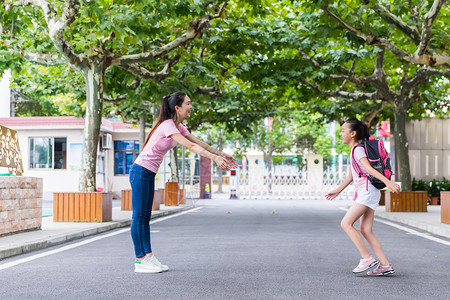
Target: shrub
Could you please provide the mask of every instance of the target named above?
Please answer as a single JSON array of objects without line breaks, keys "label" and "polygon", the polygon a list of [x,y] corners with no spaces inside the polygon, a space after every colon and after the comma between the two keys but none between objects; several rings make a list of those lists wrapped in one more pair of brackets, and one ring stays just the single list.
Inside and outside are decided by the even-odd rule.
[{"label": "shrub", "polygon": [[438,180],[434,179],[431,181],[415,180],[417,179],[413,178],[412,187],[412,191],[426,191],[429,197],[439,197],[441,191],[450,191],[450,181],[445,178],[441,179],[443,180]]}]

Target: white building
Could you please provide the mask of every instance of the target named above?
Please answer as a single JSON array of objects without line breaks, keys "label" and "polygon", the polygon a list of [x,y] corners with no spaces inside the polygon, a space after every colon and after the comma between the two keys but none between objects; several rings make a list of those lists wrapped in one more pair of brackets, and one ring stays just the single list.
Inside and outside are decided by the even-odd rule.
[{"label": "white building", "polygon": [[[78,191],[78,187],[81,165],[81,155],[83,139],[84,119],[73,117],[13,117],[11,118],[0,118],[0,125],[6,126],[18,132],[20,149],[24,168],[24,176],[43,177],[43,192],[69,192]],[[103,118],[101,128],[100,139],[97,163],[97,188],[107,192],[114,192],[119,195],[122,189],[131,189],[128,178],[129,169],[139,152],[139,127],[117,121],[110,121]],[[156,177],[162,179],[156,184],[162,186],[164,174]],[[166,170],[170,175],[170,170],[161,166],[162,171]]]}]

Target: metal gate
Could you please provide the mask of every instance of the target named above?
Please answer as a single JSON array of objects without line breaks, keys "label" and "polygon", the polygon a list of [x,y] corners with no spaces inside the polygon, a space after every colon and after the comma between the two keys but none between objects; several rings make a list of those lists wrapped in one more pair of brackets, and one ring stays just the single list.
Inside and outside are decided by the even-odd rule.
[{"label": "metal gate", "polygon": [[[344,166],[340,174],[330,168],[318,174],[309,174],[305,167],[297,173],[281,174],[278,172],[272,172],[265,174],[250,173],[246,170],[240,169],[239,178],[239,187],[238,194],[240,199],[266,199],[270,198],[289,199],[323,199],[326,194],[339,186],[350,170],[348,166]],[[353,199],[354,192],[352,188],[347,187],[336,199]]]}]

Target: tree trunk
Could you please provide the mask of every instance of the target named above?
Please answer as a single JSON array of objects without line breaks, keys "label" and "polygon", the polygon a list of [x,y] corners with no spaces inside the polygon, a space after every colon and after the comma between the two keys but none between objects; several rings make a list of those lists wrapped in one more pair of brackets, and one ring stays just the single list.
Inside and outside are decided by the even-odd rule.
[{"label": "tree trunk", "polygon": [[86,106],[85,125],[83,137],[83,142],[81,164],[82,169],[79,184],[79,192],[96,192],[96,174],[97,152],[102,116],[102,108],[103,78],[104,72],[102,64],[94,64],[88,69],[83,70],[82,75],[84,76],[86,83]]},{"label": "tree trunk", "polygon": [[409,158],[407,137],[406,134],[406,110],[394,108],[394,126],[395,130],[394,132],[395,146],[396,158],[398,167],[395,176],[396,180],[400,179],[402,190],[410,191],[412,187],[410,167]]},{"label": "tree trunk", "polygon": [[178,168],[177,155],[177,146],[174,147],[174,148],[170,150],[170,159],[171,177],[171,182],[179,182]]},{"label": "tree trunk", "polygon": [[160,109],[159,110],[159,106],[155,103],[154,102],[151,109],[152,111],[152,123],[155,124],[158,118]]},{"label": "tree trunk", "polygon": [[[218,189],[216,193],[223,193],[223,174],[222,169],[218,168],[217,167],[218,173]],[[218,150],[221,151],[223,150],[223,136],[222,131],[219,137],[217,142],[218,144]]]},{"label": "tree trunk", "polygon": [[267,153],[263,152],[264,156],[264,160],[267,168],[268,189],[268,193],[271,194],[272,194],[272,177],[273,179],[272,172],[272,159],[273,151],[269,149]]},{"label": "tree trunk", "polygon": [[142,152],[146,137],[145,132],[145,122],[146,116],[147,115],[143,114],[139,116],[139,123],[140,137],[139,152]]}]

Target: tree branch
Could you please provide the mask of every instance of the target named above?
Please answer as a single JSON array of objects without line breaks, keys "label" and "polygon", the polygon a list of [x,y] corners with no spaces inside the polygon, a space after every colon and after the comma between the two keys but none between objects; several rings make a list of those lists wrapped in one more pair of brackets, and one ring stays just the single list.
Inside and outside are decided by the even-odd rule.
[{"label": "tree branch", "polygon": [[429,43],[431,38],[432,30],[432,26],[443,5],[446,1],[447,0],[435,0],[429,12],[426,13],[423,18],[422,32],[419,46],[416,52],[416,55],[421,56],[426,52]]},{"label": "tree branch", "polygon": [[[389,24],[391,24],[395,26],[399,29],[413,41],[417,46],[420,41],[420,36],[419,32],[415,26],[410,26],[406,24],[403,20],[395,15],[389,11],[389,9],[378,3],[372,4],[372,9],[384,20]],[[370,4],[370,1],[366,0],[361,1],[365,4]]]},{"label": "tree branch", "polygon": [[417,90],[419,86],[428,82],[430,77],[435,75],[439,76],[450,77],[450,70],[445,71],[441,71],[427,66],[425,66],[418,69],[415,75],[411,78],[404,81],[402,86],[401,93],[404,94],[409,93],[407,105],[409,106],[412,102],[419,101],[411,95],[418,95]]},{"label": "tree branch", "polygon": [[[378,114],[380,112],[387,106],[388,102],[386,101],[381,101],[381,103],[379,107],[374,110],[367,113],[363,116],[363,123],[364,123],[370,128],[377,123],[377,122],[373,122],[375,121]],[[372,123],[376,123],[374,124]]]},{"label": "tree branch", "polygon": [[168,76],[170,75],[171,69],[178,62],[180,58],[180,55],[176,55],[176,56],[168,61],[164,67],[160,72],[153,72],[142,66],[136,63],[134,64],[129,64],[119,65],[119,66],[128,71],[143,79],[150,79],[156,81],[160,81],[164,79]]},{"label": "tree branch", "polygon": [[[357,36],[363,39],[367,45],[376,46],[380,48],[384,48],[389,50],[395,55],[405,61],[411,63],[420,65],[437,66],[443,66],[450,69],[450,56],[445,51],[444,54],[437,54],[431,55],[424,53],[421,56],[417,50],[415,54],[411,54],[391,43],[389,39],[378,37],[372,34],[368,35],[346,23],[335,14],[326,6],[322,6],[322,9],[332,18],[341,25],[341,26]],[[436,2],[443,1],[445,2],[445,0],[435,0]]]},{"label": "tree branch", "polygon": [[341,90],[336,91],[322,90],[318,85],[311,83],[308,81],[304,79],[299,78],[298,81],[310,87],[317,93],[323,96],[330,97],[339,97],[347,99],[350,99],[356,102],[358,101],[371,100],[377,100],[381,98],[379,95],[378,91],[370,93],[357,92],[349,92],[339,91]]},{"label": "tree branch", "polygon": [[218,98],[223,96],[222,90],[221,90],[219,86],[215,85],[214,86],[208,87],[197,87],[194,92],[195,93],[206,95],[208,95],[213,98]]},{"label": "tree branch", "polygon": [[196,18],[189,23],[189,27],[187,31],[183,34],[167,44],[161,47],[148,52],[130,55],[117,56],[112,59],[112,65],[127,65],[131,64],[147,62],[164,56],[174,49],[179,47],[190,42],[196,38],[202,36],[209,28],[209,23],[211,19],[219,18],[222,14],[228,2],[223,2],[217,14],[215,15],[208,14],[200,20]]},{"label": "tree branch", "polygon": [[[348,74],[334,74],[328,75],[330,79],[336,80],[340,80],[349,81],[356,84],[360,85],[360,86],[366,83],[376,83],[376,78],[374,74],[364,77],[360,77],[356,78],[354,75],[354,70],[356,66],[356,61],[353,61],[352,64],[351,69],[348,69],[340,65],[337,66],[339,69]],[[315,60],[307,55],[303,49],[298,49],[299,53],[302,55],[303,59],[310,61],[319,71],[322,67],[328,65],[322,60]]]},{"label": "tree branch", "polygon": [[67,61],[61,60],[57,55],[53,54],[49,54],[31,53],[25,53],[23,54],[22,54],[24,59],[29,62],[30,62],[44,66],[48,66],[67,65]]},{"label": "tree branch", "polygon": [[[114,103],[116,103],[122,100],[125,100],[127,96],[125,95],[118,95],[114,98],[107,98],[103,97],[103,100],[107,102]],[[131,90],[136,90],[139,86],[141,82],[141,80],[140,79],[136,79],[128,86],[126,87]]]},{"label": "tree branch", "polygon": [[67,0],[65,1],[68,6],[62,10],[63,13],[60,19],[56,17],[54,9],[48,1],[44,0],[21,0],[11,3],[5,3],[5,10],[10,10],[14,6],[24,6],[33,5],[41,9],[47,24],[48,30],[48,35],[57,49],[66,60],[75,67],[78,68],[79,65],[84,63],[86,59],[83,55],[76,54],[71,46],[65,39],[63,35],[64,30],[74,21],[80,7],[79,1],[71,0]]},{"label": "tree branch", "polygon": [[109,98],[103,97],[103,100],[110,103],[116,103],[118,102],[126,99],[126,96],[124,95],[119,95],[114,98]]}]

